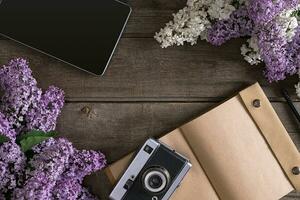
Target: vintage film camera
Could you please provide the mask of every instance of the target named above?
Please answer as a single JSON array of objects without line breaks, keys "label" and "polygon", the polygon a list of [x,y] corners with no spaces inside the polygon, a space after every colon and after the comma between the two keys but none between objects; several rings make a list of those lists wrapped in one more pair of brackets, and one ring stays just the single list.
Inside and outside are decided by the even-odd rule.
[{"label": "vintage film camera", "polygon": [[176,151],[154,139],[148,139],[139,151],[126,171],[119,181],[110,195],[110,200],[168,200],[179,185],[192,166],[188,159],[176,152]]}]

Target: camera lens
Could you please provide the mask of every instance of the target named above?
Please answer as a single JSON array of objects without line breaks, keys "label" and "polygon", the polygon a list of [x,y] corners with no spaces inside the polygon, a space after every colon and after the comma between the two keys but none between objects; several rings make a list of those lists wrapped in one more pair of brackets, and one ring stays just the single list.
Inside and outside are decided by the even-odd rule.
[{"label": "camera lens", "polygon": [[143,176],[143,182],[144,188],[148,191],[152,193],[158,193],[163,191],[167,186],[169,182],[169,176],[170,178],[168,171],[162,168],[158,167],[153,167],[155,168],[151,168],[146,171]]},{"label": "camera lens", "polygon": [[157,188],[161,187],[162,183],[163,185],[163,181],[162,178],[158,175],[154,175],[150,177],[148,181],[148,184],[151,185],[149,186],[153,188]]}]

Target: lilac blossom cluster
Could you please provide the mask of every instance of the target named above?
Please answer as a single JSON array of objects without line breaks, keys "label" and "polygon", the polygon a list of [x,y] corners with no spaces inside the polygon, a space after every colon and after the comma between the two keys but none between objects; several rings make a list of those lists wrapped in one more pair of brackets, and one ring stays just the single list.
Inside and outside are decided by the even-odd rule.
[{"label": "lilac blossom cluster", "polygon": [[[286,22],[286,18],[283,18],[280,14],[292,8],[296,8],[299,3],[299,0],[287,0],[283,1],[279,0],[249,0],[246,4],[246,6],[241,7],[236,11],[232,13],[229,19],[218,21],[208,30],[208,40],[211,44],[220,45],[230,39],[245,36],[255,37],[256,39],[260,57],[264,62],[266,66],[264,73],[267,78],[270,82],[277,81],[285,79],[289,75],[296,74],[299,69],[298,65],[296,65],[298,57],[296,56],[292,56],[291,53],[294,50],[293,45],[297,44],[296,40],[289,41],[289,37],[287,37],[287,31],[290,31],[291,27],[287,27],[284,22]],[[239,16],[235,13],[244,13]],[[292,17],[293,12],[289,13]],[[292,28],[296,28],[298,26],[293,26]],[[291,21],[287,22],[291,25]],[[293,36],[296,38],[293,32]]]},{"label": "lilac blossom cluster", "polygon": [[33,158],[29,161],[29,165],[25,171],[26,171],[25,181],[22,187],[19,187],[14,190],[13,199],[41,199],[45,200],[60,199],[71,199],[69,200],[78,199],[82,194],[84,189],[81,185],[84,177],[95,171],[102,169],[107,164],[104,156],[101,152],[81,150],[83,151],[76,150],[68,140],[61,138],[56,140],[52,138],[34,147],[33,150],[35,154]]},{"label": "lilac blossom cluster", "polygon": [[14,141],[16,138],[16,133],[12,127],[10,122],[5,118],[5,115],[0,112],[0,134],[1,134],[5,136],[11,140]]},{"label": "lilac blossom cluster", "polygon": [[[246,43],[241,46],[241,53],[246,61],[252,65],[256,65],[263,62],[265,66],[264,74],[269,82],[279,81],[297,73],[300,75],[299,37],[300,11],[300,0],[210,0],[206,1],[202,0],[188,0],[186,7],[175,14],[173,21],[169,22],[160,32],[155,34],[155,39],[160,43],[162,47],[167,47],[175,44],[180,45],[187,43],[195,44],[198,38],[205,40],[214,45],[218,46],[223,44],[230,39],[241,37],[249,37]],[[300,81],[296,87],[298,96],[300,97]],[[223,13],[222,18],[215,13]]]},{"label": "lilac blossom cluster", "polygon": [[258,42],[261,56],[265,62],[266,66],[265,74],[269,81],[274,81],[281,80],[285,79],[287,74],[293,74],[297,72],[294,66],[289,65],[289,62],[287,58],[287,47],[288,43],[286,39],[282,36],[281,27],[276,23],[268,23],[267,25],[263,26],[257,34]]},{"label": "lilac blossom cluster", "polygon": [[0,140],[0,200],[8,198],[13,200],[16,199],[39,199],[48,200],[61,199],[76,200],[74,199],[87,200],[97,199],[82,185],[84,177],[96,171],[104,168],[106,164],[105,156],[100,152],[97,151],[77,150],[67,139],[61,138],[56,139],[50,138],[33,147],[30,152],[31,156],[22,151],[18,140],[29,131],[36,130],[46,132],[54,130],[56,125],[56,121],[64,104],[64,95],[63,91],[56,87],[52,86],[44,93],[37,86],[37,82],[33,77],[27,61],[21,58],[17,58],[10,61],[8,65],[3,66],[0,70],[0,85],[4,93],[0,107],[0,137],[6,136],[7,140],[3,141]]},{"label": "lilac blossom cluster", "polygon": [[30,69],[26,60],[21,58],[17,58],[10,61],[8,65],[4,65],[0,70],[0,87],[4,90],[4,94],[2,98],[2,103],[0,106],[0,110],[5,116],[15,130],[17,134],[31,130],[36,129],[47,132],[54,130],[57,118],[64,104],[64,94],[62,90],[51,85],[48,90],[43,94],[41,89],[37,87],[37,81],[33,78],[31,69]]},{"label": "lilac blossom cluster", "polygon": [[214,24],[208,31],[208,33],[207,38],[210,43],[217,46],[221,45],[227,41],[231,39],[246,36],[248,36],[252,34],[254,27],[254,25],[252,21],[248,16],[248,12],[246,7],[242,6],[237,10],[233,12],[232,13],[228,19],[221,20]]},{"label": "lilac blossom cluster", "polygon": [[295,7],[299,4],[299,0],[249,0],[248,3],[248,7],[249,17],[253,20],[255,24],[262,25],[263,25],[271,21],[280,13],[288,9]]},{"label": "lilac blossom cluster", "polygon": [[25,167],[26,163],[26,159],[24,154],[16,143],[11,141],[12,142],[7,142],[1,145],[0,148],[0,194],[5,194],[12,191],[22,182],[24,174],[23,174]]},{"label": "lilac blossom cluster", "polygon": [[300,27],[298,27],[296,31],[295,35],[292,41],[289,45],[287,50],[288,52],[288,59],[290,60],[291,64],[291,66],[293,66],[298,69],[300,69]]}]

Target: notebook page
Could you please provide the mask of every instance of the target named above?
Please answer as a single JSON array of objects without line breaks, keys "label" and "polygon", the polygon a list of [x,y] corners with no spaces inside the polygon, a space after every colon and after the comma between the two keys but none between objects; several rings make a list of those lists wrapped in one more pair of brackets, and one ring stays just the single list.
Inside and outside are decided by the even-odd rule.
[{"label": "notebook page", "polygon": [[239,96],[236,96],[209,112],[187,124],[181,128],[185,137],[217,192],[219,196],[222,200],[271,200],[278,199],[287,194],[294,189],[286,177],[277,161],[273,155],[263,137],[245,108]]},{"label": "notebook page", "polygon": [[170,200],[191,200],[195,199],[212,200],[217,200],[219,199],[216,193],[208,179],[199,163],[179,129],[176,129],[159,140],[171,147],[189,159],[192,164],[192,167],[184,179],[180,186]]}]

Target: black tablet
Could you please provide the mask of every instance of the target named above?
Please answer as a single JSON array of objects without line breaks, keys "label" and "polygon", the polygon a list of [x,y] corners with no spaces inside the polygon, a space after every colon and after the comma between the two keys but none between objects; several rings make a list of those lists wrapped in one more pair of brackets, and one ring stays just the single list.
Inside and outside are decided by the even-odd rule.
[{"label": "black tablet", "polygon": [[131,11],[129,6],[118,1],[112,0],[0,0],[0,34],[4,36],[72,65],[91,73],[98,75],[102,75],[106,69],[122,33]]}]

